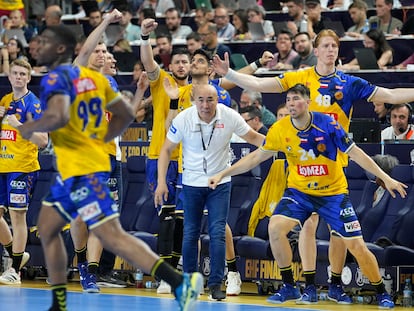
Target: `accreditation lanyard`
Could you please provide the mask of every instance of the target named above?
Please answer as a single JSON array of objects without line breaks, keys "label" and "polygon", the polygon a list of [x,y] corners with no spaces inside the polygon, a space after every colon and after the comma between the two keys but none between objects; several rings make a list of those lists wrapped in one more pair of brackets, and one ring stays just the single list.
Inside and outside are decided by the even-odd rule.
[{"label": "accreditation lanyard", "polygon": [[206,146],[204,141],[202,129],[201,124],[199,125],[200,127],[200,132],[202,145],[204,153],[203,160],[203,170],[206,175],[207,173],[207,161],[205,155],[205,154],[208,149],[210,145],[211,141],[215,128],[217,120],[214,121],[213,127],[210,134],[207,146]]}]

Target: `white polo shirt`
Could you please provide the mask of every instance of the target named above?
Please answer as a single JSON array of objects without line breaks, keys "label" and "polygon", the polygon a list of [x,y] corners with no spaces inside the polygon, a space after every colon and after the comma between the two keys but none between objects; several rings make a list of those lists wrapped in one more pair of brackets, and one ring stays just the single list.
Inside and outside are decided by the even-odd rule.
[{"label": "white polo shirt", "polygon": [[[167,138],[174,143],[182,142],[183,162],[183,176],[182,181],[184,185],[199,187],[208,187],[208,178],[230,166],[230,141],[233,133],[239,136],[246,135],[250,129],[249,125],[245,121],[236,111],[223,105],[218,104],[216,110],[216,114],[212,121],[208,124],[203,121],[199,118],[196,106],[193,106],[179,113],[173,121],[171,126],[167,134]],[[220,183],[229,182],[232,178],[226,177]]]},{"label": "white polo shirt", "polygon": [[395,134],[393,126],[390,126],[382,130],[381,135],[381,140],[388,140],[386,139],[392,140],[405,139],[410,140],[414,140],[414,129],[413,125],[410,124],[405,132],[399,135],[397,135]]}]

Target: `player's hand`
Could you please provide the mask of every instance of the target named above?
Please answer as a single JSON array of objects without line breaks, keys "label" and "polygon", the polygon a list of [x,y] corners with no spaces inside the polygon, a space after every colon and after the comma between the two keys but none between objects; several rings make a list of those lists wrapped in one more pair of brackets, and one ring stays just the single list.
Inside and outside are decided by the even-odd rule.
[{"label": "player's hand", "polygon": [[179,89],[174,80],[173,83],[167,78],[168,77],[164,78],[163,83],[164,89],[167,94],[170,98],[171,99],[178,99],[179,97]]},{"label": "player's hand", "polygon": [[224,56],[224,60],[220,59],[220,56],[216,54],[215,56],[214,54],[212,61],[211,60],[212,67],[215,73],[219,74],[217,75],[225,76],[227,73],[229,69],[229,56],[227,52],[226,52]]},{"label": "player's hand", "polygon": [[162,205],[163,205],[164,202],[168,200],[168,188],[165,182],[163,183],[158,183],[156,190],[154,194],[154,203],[155,207]]},{"label": "player's hand", "polygon": [[214,190],[222,179],[222,176],[219,174],[213,176],[208,179],[208,187]]},{"label": "player's hand", "polygon": [[17,128],[23,124],[17,119],[17,118],[15,114],[11,114],[13,115],[7,115],[7,120],[9,124],[10,125],[15,128]]},{"label": "player's hand", "polygon": [[267,64],[274,59],[274,54],[269,51],[264,51],[260,59],[259,60],[262,66],[265,67],[266,67]]},{"label": "player's hand", "polygon": [[405,189],[409,187],[408,186],[390,177],[388,180],[384,181],[385,185],[386,188],[393,198],[396,198],[396,195],[394,191],[397,191],[403,199],[404,198],[405,198],[407,193]]},{"label": "player's hand", "polygon": [[158,24],[154,19],[144,19],[141,24],[141,34],[144,36],[148,35],[157,28]]},{"label": "player's hand", "polygon": [[103,18],[109,22],[107,23],[116,23],[120,21],[122,17],[122,13],[118,10],[117,9],[113,9],[110,13],[106,14],[105,14]]},{"label": "player's hand", "polygon": [[141,74],[137,83],[137,88],[145,91],[149,86],[149,80],[146,72],[144,70]]}]

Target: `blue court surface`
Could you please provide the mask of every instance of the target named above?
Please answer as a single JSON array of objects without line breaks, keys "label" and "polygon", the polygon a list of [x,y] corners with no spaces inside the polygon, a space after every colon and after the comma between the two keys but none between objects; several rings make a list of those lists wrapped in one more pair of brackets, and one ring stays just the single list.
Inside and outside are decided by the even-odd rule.
[{"label": "blue court surface", "polygon": [[[145,311],[178,310],[178,304],[171,298],[143,297],[144,296],[126,295],[102,294],[90,294],[75,292],[68,292],[68,310],[97,310],[101,311],[112,310],[134,310]],[[19,311],[35,311],[40,310],[45,311],[50,307],[51,299],[51,294],[49,290],[41,289],[33,289],[14,287],[0,286],[0,310]],[[308,310],[327,310],[324,308],[300,309],[292,307],[269,306],[223,302],[212,302],[201,300],[197,302],[197,311],[236,311],[259,310],[272,310],[276,311],[281,310],[289,311]]]}]

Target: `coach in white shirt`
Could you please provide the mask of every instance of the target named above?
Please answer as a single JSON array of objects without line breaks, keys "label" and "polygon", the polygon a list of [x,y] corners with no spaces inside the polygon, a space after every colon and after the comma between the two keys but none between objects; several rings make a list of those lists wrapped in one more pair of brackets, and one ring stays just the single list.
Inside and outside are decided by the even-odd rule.
[{"label": "coach in white shirt", "polygon": [[218,300],[224,299],[225,295],[220,288],[224,276],[225,260],[225,227],[229,208],[231,184],[230,178],[225,179],[214,191],[208,187],[208,178],[223,170],[230,165],[230,140],[234,132],[249,143],[259,146],[263,143],[264,136],[252,130],[240,115],[232,109],[223,105],[217,105],[218,99],[217,91],[213,85],[193,85],[193,96],[195,105],[181,112],[172,122],[158,160],[158,186],[155,192],[155,205],[162,204],[168,195],[168,189],[166,183],[166,175],[171,153],[181,141],[182,145],[183,161],[182,197],[184,213],[183,266],[185,272],[198,271],[198,244],[204,207],[208,208],[208,230],[210,238],[211,271],[208,282],[211,298]]},{"label": "coach in white shirt", "polygon": [[412,123],[412,118],[413,118],[411,105],[407,104],[396,104],[391,107],[389,112],[390,116],[390,120],[391,126],[390,126],[381,131],[381,140],[397,140],[401,139],[408,140],[414,140],[414,127]]}]

